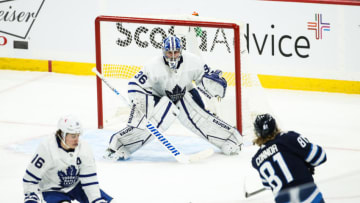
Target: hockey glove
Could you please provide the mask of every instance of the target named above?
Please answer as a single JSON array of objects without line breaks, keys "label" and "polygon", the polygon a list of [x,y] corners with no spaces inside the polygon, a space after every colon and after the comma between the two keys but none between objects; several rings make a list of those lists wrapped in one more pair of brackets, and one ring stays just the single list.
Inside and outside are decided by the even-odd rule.
[{"label": "hockey glove", "polygon": [[310,167],[308,168],[311,174],[314,175],[315,173],[315,167]]},{"label": "hockey glove", "polygon": [[25,194],[25,196],[24,203],[40,203],[40,199],[36,193],[32,192],[33,193],[29,193]]},{"label": "hockey glove", "polygon": [[222,76],[222,71],[220,70],[215,70],[217,71],[212,71],[209,73],[205,73],[203,76],[202,81],[202,85],[207,93],[212,97],[217,97],[224,98],[225,96],[227,85],[227,81]]},{"label": "hockey glove", "polygon": [[315,174],[315,167],[308,163],[306,163],[306,165],[310,173],[313,175]]}]

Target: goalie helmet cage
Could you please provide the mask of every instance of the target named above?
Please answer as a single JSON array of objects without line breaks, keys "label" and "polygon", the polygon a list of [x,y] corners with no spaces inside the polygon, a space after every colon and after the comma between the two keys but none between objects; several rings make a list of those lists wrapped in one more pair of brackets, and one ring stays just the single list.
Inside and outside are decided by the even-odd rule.
[{"label": "goalie helmet cage", "polygon": [[[174,26],[184,26],[202,28],[206,28],[229,29],[233,31],[234,63],[234,72],[235,70],[234,81],[235,91],[236,125],[241,134],[242,132],[242,118],[241,95],[241,73],[240,50],[240,28],[238,24],[234,23],[213,22],[205,21],[184,20],[164,19],[146,18],[130,17],[108,16],[98,16],[95,21],[95,32],[96,54],[96,68],[101,74],[103,66],[102,57],[102,39],[101,24],[106,22],[117,23],[127,23],[148,24]],[[96,81],[97,89],[97,100],[98,122],[98,128],[101,129],[104,127],[103,96],[102,87],[102,83],[101,79],[97,77]]]}]

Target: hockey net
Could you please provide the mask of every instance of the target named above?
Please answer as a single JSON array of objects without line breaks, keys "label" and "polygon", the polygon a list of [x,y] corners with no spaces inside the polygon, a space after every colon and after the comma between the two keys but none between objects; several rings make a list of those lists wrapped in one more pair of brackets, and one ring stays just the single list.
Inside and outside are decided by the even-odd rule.
[{"label": "hockey net", "polygon": [[[127,84],[130,78],[134,76],[144,65],[148,61],[152,58],[162,54],[161,47],[163,39],[170,34],[174,34],[180,38],[185,51],[191,52],[201,57],[212,70],[219,69],[223,71],[223,77],[228,81],[228,86],[225,98],[220,101],[216,99],[206,99],[204,96],[206,106],[210,111],[215,113],[222,119],[236,127],[242,132],[243,125],[242,88],[248,86],[250,81],[247,74],[241,73],[240,52],[240,28],[238,24],[232,23],[203,21],[186,18],[178,19],[164,19],[129,17],[99,16],[95,20],[96,46],[96,64],[97,70],[105,76],[116,88],[121,94],[127,97]],[[129,113],[129,108],[119,100],[115,94],[102,85],[101,80],[97,77],[98,123],[98,128],[117,128],[120,123],[126,122]]]}]

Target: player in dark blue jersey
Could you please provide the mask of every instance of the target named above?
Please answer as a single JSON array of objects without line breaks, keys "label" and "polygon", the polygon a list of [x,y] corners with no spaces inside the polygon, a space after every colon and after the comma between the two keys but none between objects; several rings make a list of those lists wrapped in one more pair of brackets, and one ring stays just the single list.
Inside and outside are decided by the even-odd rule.
[{"label": "player in dark blue jersey", "polygon": [[314,167],[318,166],[326,161],[326,154],[322,147],[309,142],[306,138],[297,133],[292,131],[286,132],[281,132],[278,127],[274,118],[268,114],[262,114],[257,116],[254,125],[256,137],[254,141],[260,148],[252,159],[252,166],[258,171],[263,184],[268,189],[273,191],[276,203],[291,202],[306,202],[319,203],[324,201],[321,193],[314,182],[313,176],[314,172]]}]

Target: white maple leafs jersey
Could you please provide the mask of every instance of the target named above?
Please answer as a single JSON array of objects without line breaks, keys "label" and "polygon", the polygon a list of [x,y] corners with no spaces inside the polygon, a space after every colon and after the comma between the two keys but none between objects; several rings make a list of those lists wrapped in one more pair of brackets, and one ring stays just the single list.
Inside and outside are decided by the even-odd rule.
[{"label": "white maple leafs jersey", "polygon": [[164,96],[168,96],[173,102],[175,102],[182,98],[186,91],[189,91],[194,88],[193,81],[198,85],[201,81],[202,77],[204,73],[210,71],[206,64],[202,62],[200,58],[193,54],[185,52],[182,53],[182,58],[179,63],[180,64],[177,70],[172,70],[165,62],[162,56],[157,57],[152,60],[140,70],[138,74],[133,77],[129,83],[129,93],[136,92],[155,95],[160,97]]},{"label": "white maple leafs jersey", "polygon": [[23,180],[24,192],[25,194],[34,192],[35,193],[52,191],[56,191],[66,193],[70,191],[79,183],[80,183],[90,202],[101,197],[97,178],[95,162],[92,151],[88,144],[80,139],[78,145],[73,152],[66,152],[61,146],[55,135],[51,135],[50,137],[40,144],[32,160],[26,170]]}]

